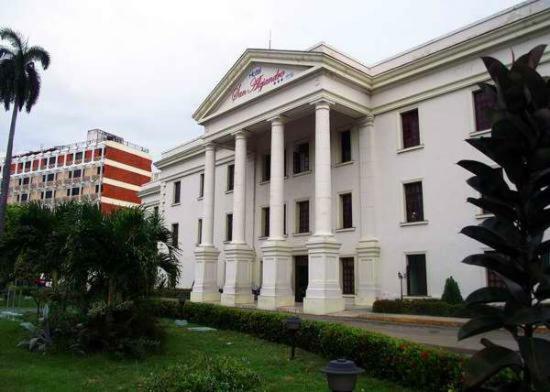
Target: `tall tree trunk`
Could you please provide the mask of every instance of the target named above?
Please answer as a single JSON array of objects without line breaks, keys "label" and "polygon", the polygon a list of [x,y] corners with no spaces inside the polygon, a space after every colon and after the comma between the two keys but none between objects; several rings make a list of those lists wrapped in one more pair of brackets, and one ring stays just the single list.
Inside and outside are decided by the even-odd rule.
[{"label": "tall tree trunk", "polygon": [[2,174],[2,181],[0,191],[0,237],[4,235],[7,203],[11,173],[11,168],[13,144],[18,110],[18,99],[14,103],[12,116],[5,159]]}]

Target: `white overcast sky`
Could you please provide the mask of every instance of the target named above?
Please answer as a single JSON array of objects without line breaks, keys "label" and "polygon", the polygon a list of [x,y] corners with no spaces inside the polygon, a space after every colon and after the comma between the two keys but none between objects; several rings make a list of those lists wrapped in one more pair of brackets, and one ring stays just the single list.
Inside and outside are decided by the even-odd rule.
[{"label": "white overcast sky", "polygon": [[[368,65],[516,4],[518,0],[338,0],[217,1],[201,0],[187,1],[85,0],[0,0],[0,26],[11,27],[28,37],[30,43],[43,46],[51,53],[51,67],[43,73],[41,97],[30,115],[24,113],[19,117],[14,150],[18,152],[48,146],[84,140],[88,129],[99,128],[116,133],[133,142],[148,147],[156,160],[162,151],[199,135],[202,129],[190,117],[200,103],[247,47],[267,47],[269,31],[272,30],[272,47],[276,49],[305,49],[320,41],[324,41]],[[9,113],[0,110],[0,152],[5,150],[10,118]]]}]

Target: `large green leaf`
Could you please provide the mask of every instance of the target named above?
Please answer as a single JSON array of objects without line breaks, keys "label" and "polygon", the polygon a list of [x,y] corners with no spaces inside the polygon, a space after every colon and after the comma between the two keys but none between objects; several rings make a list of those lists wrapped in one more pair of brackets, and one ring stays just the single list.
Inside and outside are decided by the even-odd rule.
[{"label": "large green leaf", "polygon": [[484,287],[474,291],[466,298],[465,302],[469,305],[483,303],[493,303],[504,302],[511,299],[510,293],[507,289],[498,287]]},{"label": "large green leaf", "polygon": [[506,320],[507,324],[515,325],[534,324],[541,325],[549,321],[550,321],[550,308],[542,305],[539,305],[535,307],[524,307],[520,309],[508,318]]},{"label": "large green leaf", "polygon": [[465,374],[464,383],[466,388],[474,388],[479,386],[501,370],[505,368],[521,368],[523,365],[522,359],[518,353],[502,346],[492,345],[474,354],[471,358],[465,365]]},{"label": "large green leaf", "polygon": [[462,229],[460,232],[498,251],[513,256],[520,255],[519,243],[520,245],[521,235],[517,227],[509,222],[504,221],[496,217],[487,219],[477,226],[468,226]]},{"label": "large green leaf", "polygon": [[498,139],[494,138],[483,137],[479,138],[470,138],[465,141],[487,156],[504,169],[510,178],[515,184],[521,181],[523,175],[522,164],[522,151],[520,146],[506,139]]},{"label": "large green leaf", "polygon": [[478,207],[484,211],[488,211],[505,219],[510,222],[514,222],[518,219],[517,214],[514,208],[508,204],[489,198],[474,198],[470,197],[466,200],[470,203]]},{"label": "large green leaf", "polygon": [[519,65],[524,65],[534,70],[538,67],[541,58],[544,53],[545,49],[547,45],[542,44],[537,46],[532,49],[527,53],[519,57],[513,64],[512,69],[514,69]]},{"label": "large green leaf", "polygon": [[548,274],[544,274],[539,280],[539,284],[535,292],[535,297],[539,300],[545,300],[550,298],[550,275]]},{"label": "large green leaf", "polygon": [[458,340],[462,340],[482,333],[498,329],[504,326],[504,323],[502,317],[495,315],[487,315],[485,316],[477,317],[470,320],[466,323],[459,329],[458,336]]},{"label": "large green leaf", "polygon": [[517,263],[513,258],[494,252],[489,252],[491,253],[476,254],[466,257],[462,262],[466,264],[480,266],[498,272],[500,275],[508,277],[512,279],[517,279],[521,281],[525,280],[527,276],[521,264]]},{"label": "large green leaf", "polygon": [[530,372],[531,377],[537,391],[550,391],[550,342],[545,339],[533,337],[519,337],[519,345],[521,353]]}]

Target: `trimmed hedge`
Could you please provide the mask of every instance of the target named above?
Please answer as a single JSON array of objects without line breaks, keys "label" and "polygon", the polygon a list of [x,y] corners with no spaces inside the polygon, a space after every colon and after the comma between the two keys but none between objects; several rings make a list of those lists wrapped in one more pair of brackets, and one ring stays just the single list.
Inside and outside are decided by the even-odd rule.
[{"label": "trimmed hedge", "polygon": [[[371,376],[394,381],[404,386],[415,388],[422,391],[447,392],[459,389],[464,358],[458,355],[374,333],[358,328],[320,321],[303,320],[297,338],[297,347],[331,359],[344,357],[353,360]],[[157,316],[171,318],[184,318],[196,323],[250,334],[262,339],[283,344],[290,344],[290,338],[283,325],[289,314],[232,308],[209,304],[203,304],[187,302],[183,307],[174,301],[159,301],[155,307]]]},{"label": "trimmed hedge", "polygon": [[376,300],[373,304],[372,311],[376,313],[404,314],[421,315],[445,317],[470,318],[474,317],[475,311],[467,307],[463,304],[450,304],[438,299],[419,299],[403,300],[397,299],[395,300]]}]

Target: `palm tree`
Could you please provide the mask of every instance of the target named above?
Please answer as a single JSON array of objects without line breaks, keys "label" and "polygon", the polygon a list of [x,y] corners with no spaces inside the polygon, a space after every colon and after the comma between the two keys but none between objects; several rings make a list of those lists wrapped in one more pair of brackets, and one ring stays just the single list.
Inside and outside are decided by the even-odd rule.
[{"label": "palm tree", "polygon": [[41,83],[40,76],[35,67],[35,63],[39,62],[44,70],[48,68],[50,61],[49,53],[40,46],[29,46],[20,34],[8,28],[2,28],[0,32],[0,39],[8,41],[12,47],[0,46],[0,101],[8,112],[12,103],[13,110],[2,176],[2,181],[0,191],[0,237],[4,232],[6,208],[11,170],[13,144],[17,115],[24,107],[28,113],[36,103],[39,96]]}]

